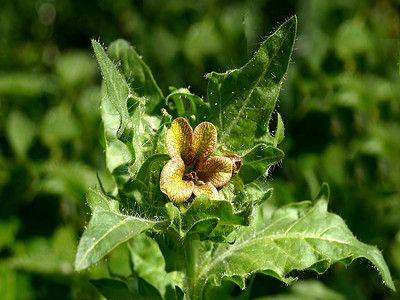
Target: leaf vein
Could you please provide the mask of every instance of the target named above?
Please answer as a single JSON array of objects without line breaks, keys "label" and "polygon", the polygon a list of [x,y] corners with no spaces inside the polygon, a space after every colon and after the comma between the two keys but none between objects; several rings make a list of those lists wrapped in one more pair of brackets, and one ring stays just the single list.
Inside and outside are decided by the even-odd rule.
[{"label": "leaf vein", "polygon": [[[276,51],[273,55],[269,60],[267,65],[264,69],[261,75],[252,87],[249,94],[244,101],[243,104],[238,113],[229,126],[224,132],[222,138],[221,136],[221,140],[224,140],[225,136],[229,134],[233,127],[238,121],[238,120],[249,102],[254,91],[266,73],[270,66],[273,61],[273,60],[278,53],[280,51]],[[288,31],[285,35],[285,37],[280,40],[280,44],[278,48],[279,49],[281,49],[282,45],[285,40],[287,35],[291,32]],[[253,61],[251,61],[247,64],[249,64]]]}]

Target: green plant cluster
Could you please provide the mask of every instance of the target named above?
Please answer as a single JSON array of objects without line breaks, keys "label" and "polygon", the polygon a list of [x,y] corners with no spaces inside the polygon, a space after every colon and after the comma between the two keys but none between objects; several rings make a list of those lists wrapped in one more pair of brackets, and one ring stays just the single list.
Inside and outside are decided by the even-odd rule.
[{"label": "green plant cluster", "polygon": [[[330,210],[341,215],[353,232],[361,241],[378,246],[388,263],[397,289],[400,276],[400,252],[399,121],[399,39],[398,1],[320,1],[316,0],[296,1],[146,1],[16,1],[2,2],[0,13],[0,167],[0,293],[4,299],[39,299],[102,298],[86,279],[99,279],[117,270],[129,276],[129,254],[136,260],[147,255],[152,263],[139,272],[163,272],[159,269],[161,257],[145,251],[148,240],[139,241],[134,245],[119,247],[107,256],[108,266],[103,261],[80,273],[73,272],[74,257],[78,240],[90,216],[84,199],[87,189],[97,182],[96,171],[107,190],[112,186],[104,160],[104,154],[98,143],[101,130],[99,102],[100,86],[97,66],[90,48],[90,39],[99,37],[107,45],[117,38],[124,38],[134,45],[151,69],[163,93],[172,85],[183,87],[198,95],[206,95],[206,81],[200,76],[215,70],[219,72],[243,66],[262,40],[288,16],[295,14],[299,17],[299,29],[291,64],[278,101],[278,109],[285,122],[285,138],[281,146],[287,157],[270,173],[273,180],[261,182],[264,190],[274,187],[274,193],[266,202],[265,214],[269,215],[281,205],[315,197],[323,181],[329,182],[331,190]],[[308,272],[293,273],[303,279],[289,287],[270,277],[255,275],[250,295],[267,299],[394,299],[398,297],[382,285],[372,267],[356,262],[345,270],[340,264],[333,265],[319,280],[307,280]]]},{"label": "green plant cluster", "polygon": [[[256,273],[262,273],[276,278],[286,283],[292,283],[297,279],[289,275],[295,270],[312,270],[322,274],[336,261],[347,265],[357,258],[363,257],[372,262],[380,273],[384,283],[394,290],[394,284],[382,255],[376,247],[367,245],[357,240],[339,216],[326,212],[330,188],[325,184],[314,202],[299,202],[286,205],[278,209],[270,217],[264,214],[264,202],[271,196],[271,189],[263,190],[260,186],[269,167],[283,158],[283,152],[276,148],[284,136],[283,122],[279,115],[275,135],[270,134],[270,120],[291,55],[297,30],[297,19],[294,15],[264,41],[252,59],[244,67],[222,73],[208,73],[207,102],[185,89],[170,88],[171,94],[164,98],[149,69],[136,52],[125,40],[119,40],[111,44],[108,50],[111,60],[97,40],[91,42],[104,79],[101,107],[104,130],[103,142],[107,166],[116,183],[113,191],[105,191],[100,180],[97,190],[90,189],[87,198],[92,211],[91,219],[79,242],[75,263],[76,270],[80,271],[96,263],[115,248],[126,241],[128,248],[147,237],[149,245],[146,249],[161,259],[161,271],[148,276],[147,272],[141,273],[153,260],[148,257],[136,257],[134,250],[130,250],[130,273],[126,277],[117,270],[110,273],[111,277],[93,281],[98,290],[109,299],[118,299],[122,293],[126,298],[173,299],[215,299],[216,292],[229,298],[232,282],[242,289],[246,289],[246,280]],[[170,132],[166,135],[173,116],[184,117],[195,126],[204,121],[213,121],[220,138],[217,148],[234,152],[243,157],[242,166],[230,184],[219,192],[218,200],[212,200],[204,193],[183,204],[172,204],[160,189],[160,172],[166,158],[166,146]],[[249,289],[239,297],[247,300],[249,296]],[[117,68],[112,60],[120,62]],[[173,159],[171,149],[167,152]]]}]

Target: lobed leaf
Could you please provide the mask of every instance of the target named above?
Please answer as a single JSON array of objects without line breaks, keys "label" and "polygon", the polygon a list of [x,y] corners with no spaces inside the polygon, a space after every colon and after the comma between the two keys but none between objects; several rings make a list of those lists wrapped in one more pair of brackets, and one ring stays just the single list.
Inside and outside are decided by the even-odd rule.
[{"label": "lobed leaf", "polygon": [[296,34],[297,20],[295,16],[288,20],[262,44],[255,56],[242,68],[220,74],[213,72],[209,74],[208,97],[211,110],[208,120],[218,126],[220,142],[233,151],[241,151],[252,148],[254,144],[254,137],[268,139],[269,137],[268,126],[270,118],[275,106],[283,77],[286,72],[292,51]]},{"label": "lobed leaf", "polygon": [[276,211],[269,223],[265,225],[261,222],[255,222],[249,227],[244,227],[239,230],[236,242],[232,245],[220,244],[206,254],[202,254],[198,261],[198,271],[192,278],[193,288],[190,292],[190,299],[200,299],[207,282],[220,286],[222,278],[232,280],[244,289],[244,279],[254,272],[259,272],[267,274],[287,283],[293,282],[296,278],[286,277],[294,270],[313,270],[320,274],[324,272],[333,264],[337,262],[348,264],[357,258],[365,258],[372,262],[381,274],[383,280],[391,289],[395,289],[390,273],[381,253],[376,247],[365,244],[357,240],[340,217],[327,211],[326,185],[323,192],[319,196],[319,200],[313,205],[308,201],[287,205]]}]

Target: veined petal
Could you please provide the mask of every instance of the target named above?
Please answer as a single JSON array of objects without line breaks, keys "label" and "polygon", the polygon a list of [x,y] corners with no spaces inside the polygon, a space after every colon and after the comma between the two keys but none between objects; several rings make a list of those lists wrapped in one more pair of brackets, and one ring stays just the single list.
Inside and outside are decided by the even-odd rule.
[{"label": "veined petal", "polygon": [[179,117],[174,120],[171,124],[171,126],[167,133],[166,143],[169,156],[173,159],[182,159],[186,165],[190,165],[192,162],[195,155],[195,151],[193,146],[194,142],[194,136],[193,131],[191,127],[187,121],[183,118]]},{"label": "veined petal", "polygon": [[194,146],[195,152],[197,156],[197,161],[202,161],[208,158],[213,152],[215,148],[217,141],[217,131],[215,127],[212,123],[206,122],[202,122],[195,128],[194,133]]},{"label": "veined petal", "polygon": [[193,181],[187,181],[182,179],[185,171],[185,166],[184,162],[181,158],[177,158],[169,161],[164,167],[161,173],[160,178],[160,187],[161,191],[167,195],[171,201],[177,203],[181,203],[187,201],[193,193],[194,185]]},{"label": "veined petal", "polygon": [[218,199],[219,197],[217,189],[209,182],[206,183],[201,185],[199,185],[195,184],[193,192],[195,196],[197,196],[203,193],[210,197],[212,199]]},{"label": "veined petal", "polygon": [[209,158],[203,162],[199,163],[196,170],[199,180],[206,182],[210,182],[215,188],[219,188],[224,186],[228,183],[232,176],[233,164],[230,158],[226,157],[218,156],[213,157]]}]

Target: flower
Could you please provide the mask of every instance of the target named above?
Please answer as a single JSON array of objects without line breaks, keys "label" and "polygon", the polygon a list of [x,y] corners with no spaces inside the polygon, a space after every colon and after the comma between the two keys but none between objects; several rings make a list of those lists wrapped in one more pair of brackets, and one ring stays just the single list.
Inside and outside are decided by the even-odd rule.
[{"label": "flower", "polygon": [[188,200],[192,194],[197,196],[203,193],[207,195],[212,199],[218,199],[218,194],[217,189],[223,187],[230,181],[231,177],[237,173],[241,165],[240,158],[233,154],[227,153],[222,156],[214,156],[210,157],[214,150],[217,142],[217,131],[213,124],[206,122],[200,124],[193,130],[187,121],[183,118],[179,117],[173,121],[170,128],[167,133],[166,141],[168,153],[171,159],[164,167],[160,176],[160,190],[167,195],[172,202],[178,203],[182,203]]}]

